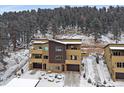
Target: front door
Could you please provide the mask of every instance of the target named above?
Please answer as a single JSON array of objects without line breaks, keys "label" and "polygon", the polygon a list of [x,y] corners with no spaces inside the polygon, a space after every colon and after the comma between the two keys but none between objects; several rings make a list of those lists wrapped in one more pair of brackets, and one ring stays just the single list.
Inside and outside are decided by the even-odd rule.
[{"label": "front door", "polygon": [[46,64],[43,64],[43,69],[46,70]]}]

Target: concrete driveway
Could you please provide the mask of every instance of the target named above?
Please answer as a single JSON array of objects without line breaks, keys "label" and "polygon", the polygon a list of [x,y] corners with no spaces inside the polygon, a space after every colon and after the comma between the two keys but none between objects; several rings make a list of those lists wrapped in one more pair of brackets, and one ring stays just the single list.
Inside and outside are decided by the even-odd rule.
[{"label": "concrete driveway", "polygon": [[70,72],[66,72],[65,75],[64,86],[67,87],[79,87],[80,85],[80,73],[78,72],[74,72],[68,71]]}]

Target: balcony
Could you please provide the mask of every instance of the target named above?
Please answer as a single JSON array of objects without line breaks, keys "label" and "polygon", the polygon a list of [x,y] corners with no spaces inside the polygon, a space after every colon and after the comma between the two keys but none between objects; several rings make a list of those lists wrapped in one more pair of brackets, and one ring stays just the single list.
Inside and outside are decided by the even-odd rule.
[{"label": "balcony", "polygon": [[31,57],[30,62],[39,62],[42,63],[40,62],[44,63],[48,63],[48,59],[36,58],[32,58]]},{"label": "balcony", "polygon": [[66,55],[76,55],[81,56],[81,50],[75,50],[67,49],[66,51]]},{"label": "balcony", "polygon": [[112,62],[124,62],[124,56],[112,56]]},{"label": "balcony", "polygon": [[48,51],[42,50],[42,54],[47,55],[48,55]]},{"label": "balcony", "polygon": [[42,62],[44,63],[48,63],[48,59],[43,59]]},{"label": "balcony", "polygon": [[31,58],[30,61],[33,62],[38,62],[40,63],[44,60],[36,58]]},{"label": "balcony", "polygon": [[116,72],[123,72],[124,74],[124,68],[113,68],[113,71]]},{"label": "balcony", "polygon": [[42,50],[39,49],[39,50],[32,49],[30,50],[31,54],[42,54]]},{"label": "balcony", "polygon": [[82,63],[78,60],[67,60],[66,59],[65,64],[80,64]]},{"label": "balcony", "polygon": [[40,50],[31,49],[31,54],[48,54],[48,51],[43,50],[39,49]]}]

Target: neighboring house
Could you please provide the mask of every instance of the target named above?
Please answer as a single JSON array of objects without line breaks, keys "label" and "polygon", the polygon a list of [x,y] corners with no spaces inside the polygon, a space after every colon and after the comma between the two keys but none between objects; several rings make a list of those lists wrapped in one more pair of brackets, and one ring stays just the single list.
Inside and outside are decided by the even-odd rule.
[{"label": "neighboring house", "polygon": [[124,44],[107,44],[109,45],[105,46],[104,50],[105,48],[105,55],[104,53],[105,58],[105,62],[106,62],[111,76],[114,81],[119,80],[124,80]]},{"label": "neighboring house", "polygon": [[33,43],[32,47],[30,51],[30,57],[29,68],[32,69],[39,69],[49,71],[59,72],[66,71],[76,71],[80,72],[81,60],[81,40],[79,39],[61,39],[57,40],[53,39],[46,40],[48,39],[40,39],[42,40],[38,39],[40,40],[34,40]]}]

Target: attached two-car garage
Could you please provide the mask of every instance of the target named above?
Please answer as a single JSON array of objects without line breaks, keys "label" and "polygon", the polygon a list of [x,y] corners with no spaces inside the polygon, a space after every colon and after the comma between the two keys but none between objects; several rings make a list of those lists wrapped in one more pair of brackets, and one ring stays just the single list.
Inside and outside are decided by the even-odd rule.
[{"label": "attached two-car garage", "polygon": [[66,65],[67,71],[78,71],[79,73],[80,69],[80,65],[68,64]]},{"label": "attached two-car garage", "polygon": [[[66,64],[66,71],[74,71],[79,72],[80,70],[80,65],[76,64]],[[41,69],[45,70],[46,68],[46,64],[38,63],[34,63],[32,64],[33,68]],[[64,66],[62,66],[62,71],[64,71]]]},{"label": "attached two-car garage", "polygon": [[34,61],[33,66],[33,68],[39,69],[46,70],[46,64],[39,63],[35,63]]},{"label": "attached two-car garage", "polygon": [[116,72],[116,73],[115,77],[116,75],[116,79],[124,79],[124,73],[122,73]]},{"label": "attached two-car garage", "polygon": [[38,68],[42,69],[42,63],[33,63],[33,68]]}]

